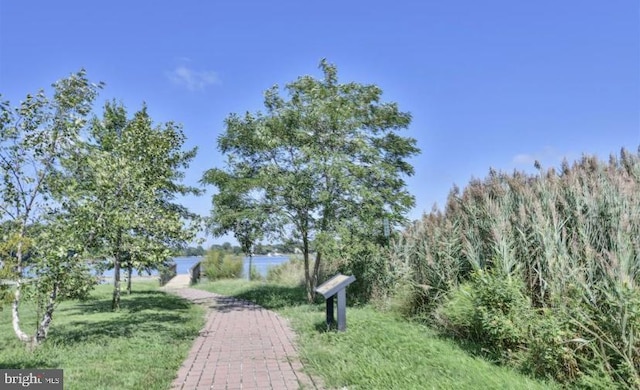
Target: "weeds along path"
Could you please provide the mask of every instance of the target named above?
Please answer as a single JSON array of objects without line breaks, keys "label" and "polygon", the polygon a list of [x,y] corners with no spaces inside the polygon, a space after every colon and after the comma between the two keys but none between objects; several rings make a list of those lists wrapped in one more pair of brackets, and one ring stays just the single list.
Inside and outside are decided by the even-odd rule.
[{"label": "weeds along path", "polygon": [[317,389],[321,385],[304,372],[294,342],[295,336],[286,319],[280,317],[275,313],[251,302],[191,288],[163,288],[168,292],[172,293],[196,303],[207,305],[208,309],[206,324],[195,341],[186,359],[183,363],[172,385],[172,389]]}]

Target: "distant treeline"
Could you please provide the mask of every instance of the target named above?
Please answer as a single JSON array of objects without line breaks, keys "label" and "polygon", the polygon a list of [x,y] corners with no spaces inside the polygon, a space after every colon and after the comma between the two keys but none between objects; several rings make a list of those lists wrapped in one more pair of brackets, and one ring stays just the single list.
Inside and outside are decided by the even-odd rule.
[{"label": "distant treeline", "polygon": [[[295,253],[297,247],[294,242],[287,244],[256,244],[253,253],[255,255],[266,255],[270,253],[286,254]],[[186,257],[195,256],[204,256],[207,251],[203,246],[199,245],[195,247],[190,246],[177,250],[174,255]],[[241,247],[235,246],[228,242],[224,242],[223,244],[215,244],[210,246],[208,250],[217,250],[236,255],[242,255],[243,253]]]}]

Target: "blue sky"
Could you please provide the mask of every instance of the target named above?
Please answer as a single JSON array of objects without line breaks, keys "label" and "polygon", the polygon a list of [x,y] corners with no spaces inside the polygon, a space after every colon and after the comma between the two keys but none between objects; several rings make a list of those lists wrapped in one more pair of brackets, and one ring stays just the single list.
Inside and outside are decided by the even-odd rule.
[{"label": "blue sky", "polygon": [[[511,0],[393,1],[215,1],[113,0],[108,2],[24,0],[16,1],[0,0],[0,93],[15,105],[27,94],[84,67],[92,80],[106,82],[100,101],[117,98],[133,113],[145,101],[155,122],[174,121],[182,123],[190,146],[198,146],[200,152],[187,173],[186,182],[196,184],[204,171],[223,162],[215,143],[228,113],[262,110],[262,91],[275,84],[282,85],[306,74],[321,76],[317,66],[322,57],[338,66],[340,80],[376,84],[384,90],[384,100],[398,102],[401,109],[413,113],[413,122],[405,135],[416,138],[423,153],[411,161],[417,173],[407,181],[418,202],[409,217],[418,218],[436,202],[441,205],[453,183],[464,186],[472,176],[483,177],[490,167],[510,171],[514,169],[531,171],[536,158],[546,167],[558,165],[564,157],[572,160],[587,152],[605,158],[625,147],[634,151],[640,146],[640,6],[637,0],[567,0],[515,1]],[[213,188],[204,197],[181,199],[195,212],[208,215]],[[228,240],[208,238],[208,243]]]}]

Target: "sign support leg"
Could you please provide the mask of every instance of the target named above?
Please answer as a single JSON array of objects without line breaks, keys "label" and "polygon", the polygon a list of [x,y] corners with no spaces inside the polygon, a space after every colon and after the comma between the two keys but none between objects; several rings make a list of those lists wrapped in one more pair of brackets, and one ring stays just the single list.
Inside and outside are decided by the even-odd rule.
[{"label": "sign support leg", "polygon": [[326,300],[326,317],[327,327],[329,328],[335,323],[334,312],[334,296],[332,296],[327,299]]},{"label": "sign support leg", "polygon": [[337,307],[338,331],[346,331],[346,291],[347,290],[343,289],[338,292],[337,297]]}]

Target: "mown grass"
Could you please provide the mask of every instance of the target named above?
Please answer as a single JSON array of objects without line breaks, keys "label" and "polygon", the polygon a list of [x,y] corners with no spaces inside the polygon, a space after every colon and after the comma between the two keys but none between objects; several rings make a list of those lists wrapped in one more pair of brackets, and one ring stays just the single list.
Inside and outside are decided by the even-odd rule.
[{"label": "mown grass", "polygon": [[276,311],[290,320],[297,334],[302,357],[311,373],[321,378],[327,387],[355,389],[538,389],[555,388],[552,384],[537,381],[519,374],[507,368],[496,366],[480,358],[471,356],[454,343],[440,338],[425,325],[409,322],[390,313],[376,311],[371,306],[349,307],[347,311],[348,330],[343,333],[326,330],[323,303],[307,305],[303,288],[239,280],[221,280],[202,284],[198,288],[226,295],[230,295],[253,301],[265,307]]},{"label": "mown grass", "polygon": [[[111,286],[99,285],[86,302],[63,302],[54,314],[54,320],[47,341],[39,348],[32,352],[26,350],[25,346],[18,341],[12,330],[10,310],[0,311],[0,368],[63,368],[65,389],[73,390],[100,389],[164,389],[168,388],[204,322],[203,309],[174,296],[158,291],[157,283],[151,282],[134,283],[132,295],[123,294],[120,311],[114,313],[110,310]],[[35,318],[29,305],[24,305],[22,323],[25,328],[35,327]]]}]

